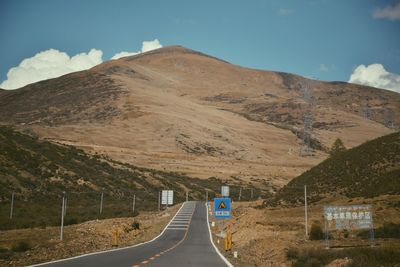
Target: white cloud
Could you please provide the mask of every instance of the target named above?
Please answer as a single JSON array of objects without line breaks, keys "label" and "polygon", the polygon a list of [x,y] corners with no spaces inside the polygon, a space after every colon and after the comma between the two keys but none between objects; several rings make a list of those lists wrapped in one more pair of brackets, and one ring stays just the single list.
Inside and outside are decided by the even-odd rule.
[{"label": "white cloud", "polygon": [[111,59],[118,59],[122,57],[130,56],[135,55],[146,52],[156,49],[161,48],[162,46],[157,38],[152,41],[146,41],[142,42],[142,47],[140,51],[136,52],[129,52],[123,51],[115,54]]},{"label": "white cloud", "polygon": [[7,79],[0,84],[0,87],[4,89],[14,89],[19,88],[28,84],[47,79],[61,76],[68,73],[88,69],[102,62],[102,54],[104,53],[100,50],[92,49],[87,53],[81,53],[71,57],[67,53],[54,49],[50,49],[36,54],[33,57],[25,59],[16,67],[10,69],[7,74]]},{"label": "white cloud", "polygon": [[278,11],[278,15],[282,16],[286,16],[291,15],[294,11],[291,9],[280,8]]},{"label": "white cloud", "polygon": [[398,3],[392,6],[390,6],[390,5],[383,8],[378,8],[374,10],[373,15],[374,18],[379,18],[388,19],[393,21],[396,20],[400,20],[400,2],[398,2]]},{"label": "white cloud", "polygon": [[[7,74],[7,79],[0,84],[0,88],[5,89],[16,89],[24,86],[28,84],[52,78],[55,78],[69,73],[89,69],[103,62],[102,58],[103,52],[100,50],[92,49],[87,53],[81,53],[71,57],[67,53],[54,49],[50,49],[38,53],[32,57],[25,59],[17,66],[10,69]],[[156,49],[162,47],[158,39],[151,41],[144,41],[142,44],[142,49],[137,52],[127,52],[123,51],[115,54],[111,59],[116,59],[122,57],[129,56]]]},{"label": "white cloud", "polygon": [[382,64],[372,64],[367,66],[363,65],[356,67],[350,77],[349,82],[358,84],[371,86],[385,89],[393,91],[400,93],[400,74],[391,73],[386,70]]},{"label": "white cloud", "polygon": [[322,72],[328,72],[332,71],[336,68],[334,64],[327,64],[321,63],[323,64],[320,64],[319,70]]},{"label": "white cloud", "polygon": [[129,52],[124,51],[117,53],[111,58],[112,60],[121,58],[124,57],[131,56],[141,53],[139,52]]}]

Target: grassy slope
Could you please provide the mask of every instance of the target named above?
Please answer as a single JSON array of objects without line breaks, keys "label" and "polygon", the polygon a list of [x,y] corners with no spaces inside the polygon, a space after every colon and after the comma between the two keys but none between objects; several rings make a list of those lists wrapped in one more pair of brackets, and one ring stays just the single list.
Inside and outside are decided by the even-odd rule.
[{"label": "grassy slope", "polygon": [[[212,178],[205,180],[188,177],[182,174],[152,170],[112,161],[113,160],[97,155],[88,155],[83,151],[71,146],[58,145],[47,141],[40,140],[5,127],[0,127],[0,229],[53,225],[59,224],[61,201],[61,195],[66,192],[68,199],[68,209],[67,223],[79,222],[100,217],[131,216],[132,212],[132,196],[136,193],[136,200],[137,210],[152,210],[157,209],[157,197],[160,190],[168,188],[175,191],[174,199],[175,203],[184,200],[186,196],[185,188],[190,188],[190,199],[204,199],[204,188],[210,189],[209,198],[214,196],[222,182],[218,179]],[[11,192],[15,192],[14,220],[9,220]],[[99,214],[100,193],[104,190],[104,208],[101,216]],[[231,192],[239,189],[231,186]]]},{"label": "grassy slope", "polygon": [[368,142],[330,158],[295,178],[279,191],[275,198],[275,202],[281,202],[294,203],[303,201],[303,186],[307,184],[309,194],[311,201],[317,201],[327,196],[343,195],[347,197],[372,197],[385,194],[400,194],[400,133],[399,132],[381,137]]}]

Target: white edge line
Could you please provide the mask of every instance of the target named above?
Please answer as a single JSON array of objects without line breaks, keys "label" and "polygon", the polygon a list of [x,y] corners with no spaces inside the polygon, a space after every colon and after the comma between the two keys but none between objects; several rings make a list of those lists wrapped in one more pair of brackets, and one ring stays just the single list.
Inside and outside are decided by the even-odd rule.
[{"label": "white edge line", "polygon": [[226,265],[230,267],[234,267],[221,253],[216,246],[213,241],[212,235],[209,222],[208,209],[207,203],[205,204],[206,206],[207,222],[209,233],[210,240],[215,250],[220,257],[226,264]]},{"label": "white edge line", "polygon": [[90,253],[63,259],[41,263],[33,265],[29,265],[28,267],[42,266],[47,265],[52,263],[56,263],[75,259],[93,255],[100,254],[117,251],[128,249],[143,245],[154,241],[163,235],[163,234],[166,230],[172,221],[178,213],[185,205],[188,202],[184,202],[174,216],[165,227],[161,233],[150,241],[145,241],[145,242],[126,247],[113,249],[95,252]]}]

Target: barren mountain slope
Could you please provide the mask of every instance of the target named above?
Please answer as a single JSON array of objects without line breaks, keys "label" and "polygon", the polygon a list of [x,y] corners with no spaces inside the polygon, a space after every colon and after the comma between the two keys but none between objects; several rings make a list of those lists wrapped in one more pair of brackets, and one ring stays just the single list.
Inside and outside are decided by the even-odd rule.
[{"label": "barren mountain slope", "polygon": [[[89,151],[107,154],[114,158],[141,166],[178,171],[201,177],[217,176],[221,178],[238,177],[255,184],[281,186],[291,178],[322,161],[326,156],[324,149],[331,146],[335,138],[341,137],[347,147],[352,147],[370,139],[392,132],[391,126],[400,122],[400,95],[389,91],[344,83],[332,83],[313,81],[290,74],[246,69],[182,47],[166,47],[139,55],[106,62],[90,70],[71,74],[30,85],[18,90],[0,92],[0,122],[4,124],[18,124],[21,129],[32,131],[39,135],[59,142],[77,145]],[[312,143],[316,149],[311,156],[299,157],[303,124],[303,114],[309,111],[313,117]]]}]

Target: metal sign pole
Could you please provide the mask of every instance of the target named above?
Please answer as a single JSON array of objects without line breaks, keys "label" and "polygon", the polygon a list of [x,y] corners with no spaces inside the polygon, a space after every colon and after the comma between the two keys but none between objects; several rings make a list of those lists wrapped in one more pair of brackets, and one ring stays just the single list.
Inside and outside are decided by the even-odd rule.
[{"label": "metal sign pole", "polygon": [[307,187],[308,186],[304,185],[304,196],[305,202],[304,200],[305,206],[305,233],[307,239],[308,236],[308,219],[307,202]]},{"label": "metal sign pole", "polygon": [[15,193],[13,191],[11,199],[10,215],[10,221],[12,219],[13,215],[13,211],[14,201],[14,197]]},{"label": "metal sign pole", "polygon": [[327,226],[326,215],[325,213],[324,215],[324,226],[325,230],[324,228],[325,232],[325,245],[328,250],[329,247],[329,231]]}]

